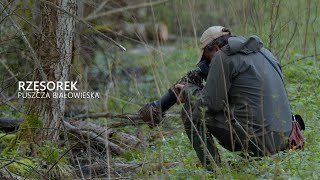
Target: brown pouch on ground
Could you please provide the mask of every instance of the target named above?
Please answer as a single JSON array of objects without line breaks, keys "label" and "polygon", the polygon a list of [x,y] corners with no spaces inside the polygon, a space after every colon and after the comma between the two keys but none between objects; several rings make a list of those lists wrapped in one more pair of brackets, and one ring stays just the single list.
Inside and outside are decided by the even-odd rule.
[{"label": "brown pouch on ground", "polygon": [[301,130],[305,130],[305,125],[303,120],[301,116],[299,115],[293,115],[292,128],[292,130],[289,137],[288,141],[289,149],[299,149],[303,150],[304,148],[305,140],[301,131]]}]

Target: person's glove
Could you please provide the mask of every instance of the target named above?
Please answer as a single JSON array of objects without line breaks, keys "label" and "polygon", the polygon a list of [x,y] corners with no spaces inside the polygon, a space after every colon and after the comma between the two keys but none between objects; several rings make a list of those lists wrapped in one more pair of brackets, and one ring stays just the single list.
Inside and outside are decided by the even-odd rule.
[{"label": "person's glove", "polygon": [[142,117],[143,121],[147,123],[148,124],[150,128],[152,128],[159,124],[161,121],[164,115],[165,114],[161,112],[160,108],[156,106],[153,102],[149,103],[148,103],[142,107],[139,111],[139,113]]}]

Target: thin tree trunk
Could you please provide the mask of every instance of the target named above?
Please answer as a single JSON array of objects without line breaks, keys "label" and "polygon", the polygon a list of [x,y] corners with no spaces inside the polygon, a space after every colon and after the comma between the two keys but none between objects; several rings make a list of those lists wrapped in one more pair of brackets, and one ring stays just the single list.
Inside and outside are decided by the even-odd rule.
[{"label": "thin tree trunk", "polygon": [[[73,44],[74,31],[75,27],[75,22],[74,18],[64,12],[58,11],[57,15],[58,19],[56,34],[56,41],[58,50],[60,55],[59,60],[55,62],[53,66],[54,68],[54,76],[56,81],[64,82],[68,80],[69,72],[69,68],[71,63]],[[58,98],[53,100],[52,109],[53,121],[46,124],[51,128],[59,128],[63,118],[64,112],[65,102],[65,98]],[[72,14],[76,14],[76,0],[59,0],[59,6],[63,9]],[[53,136],[49,137],[58,140],[59,131],[54,131]],[[58,93],[64,93],[64,90],[58,90]]]},{"label": "thin tree trunk", "polygon": [[[40,28],[42,32],[41,37],[37,39],[36,44],[38,57],[41,62],[41,65],[49,81],[61,81],[63,82],[68,80],[69,70],[72,54],[73,38],[73,34],[75,27],[75,22],[73,17],[65,13],[43,3],[40,6],[41,17]],[[40,133],[36,134],[36,138],[39,142],[45,139],[51,139],[54,143],[58,141],[62,120],[64,112],[65,100],[64,98],[52,98],[52,95],[50,99],[35,99],[30,101],[28,112],[36,114],[42,122],[43,129]],[[76,5],[75,0],[50,0],[49,2],[56,4],[62,9],[70,13],[75,15],[76,9]],[[36,71],[34,80],[43,81]],[[64,93],[64,90],[57,90],[56,93]]]}]

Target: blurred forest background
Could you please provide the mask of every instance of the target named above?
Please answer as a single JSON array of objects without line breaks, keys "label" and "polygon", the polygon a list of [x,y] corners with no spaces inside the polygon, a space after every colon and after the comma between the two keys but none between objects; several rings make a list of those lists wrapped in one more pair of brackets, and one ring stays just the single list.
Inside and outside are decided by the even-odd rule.
[{"label": "blurred forest background", "polygon": [[[227,179],[317,179],[320,175],[320,122],[320,96],[320,46],[320,0],[314,0],[130,0],[0,0],[0,171],[0,177],[10,179],[90,179],[95,178],[118,179],[204,179],[208,178]],[[213,172],[206,171],[200,164],[184,131],[179,115],[181,105],[171,108],[166,118],[158,127],[151,129],[140,120],[137,112],[145,103],[158,99],[174,83],[187,72],[195,67],[199,50],[198,46],[199,38],[204,30],[213,25],[220,25],[230,28],[234,34],[246,37],[255,34],[263,40],[264,46],[271,50],[281,64],[288,94],[293,111],[303,116],[306,123],[305,137],[307,142],[304,151],[291,151],[260,159],[244,159],[219,147],[222,155],[222,165]],[[78,87],[83,91],[100,92],[100,99],[76,99],[40,100],[17,98],[18,82],[28,80],[63,80],[78,81]]]}]

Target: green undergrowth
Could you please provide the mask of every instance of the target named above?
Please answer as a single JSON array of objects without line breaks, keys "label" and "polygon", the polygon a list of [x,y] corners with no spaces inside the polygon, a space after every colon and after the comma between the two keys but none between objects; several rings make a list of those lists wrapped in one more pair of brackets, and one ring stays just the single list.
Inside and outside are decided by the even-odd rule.
[{"label": "green undergrowth", "polygon": [[28,142],[18,140],[20,141],[16,141],[16,149],[11,149],[6,151],[2,151],[0,154],[1,159],[0,164],[1,167],[5,168],[15,175],[28,179],[69,179],[74,176],[72,167],[69,162],[67,155],[63,156],[65,149],[60,147],[59,148],[55,145],[49,141],[44,141],[40,146],[33,147],[36,154],[34,155],[25,154],[24,151],[19,150],[22,147],[27,148],[32,146],[28,146]]}]

